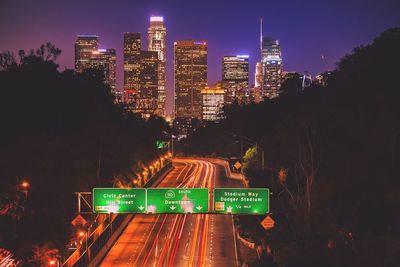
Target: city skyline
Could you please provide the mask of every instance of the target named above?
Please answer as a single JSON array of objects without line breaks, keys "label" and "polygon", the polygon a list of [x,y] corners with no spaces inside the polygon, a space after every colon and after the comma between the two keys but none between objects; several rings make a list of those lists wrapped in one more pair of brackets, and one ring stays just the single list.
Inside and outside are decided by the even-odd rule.
[{"label": "city skyline", "polygon": [[352,266],[357,267],[400,266],[399,204],[400,200],[400,115],[398,67],[400,60],[400,0],[277,1],[203,0],[87,0],[83,1],[25,0],[0,0],[0,119],[2,126],[0,144],[0,266],[18,267],[33,266],[55,267],[198,266],[333,267]]},{"label": "city skyline", "polygon": [[[167,111],[171,114],[173,99],[173,41],[187,39],[207,40],[209,44],[209,68],[208,83],[213,84],[221,79],[220,61],[224,55],[249,54],[250,84],[254,82],[255,65],[259,58],[259,18],[264,18],[264,35],[280,40],[282,50],[285,70],[303,72],[307,70],[314,76],[323,71],[334,68],[340,57],[357,45],[370,43],[377,34],[390,26],[399,25],[400,19],[395,13],[400,4],[389,0],[377,3],[355,0],[324,3],[316,5],[311,1],[306,1],[299,6],[292,1],[286,1],[278,3],[267,3],[260,1],[254,1],[246,6],[237,1],[220,1],[213,3],[212,14],[208,11],[211,3],[206,1],[203,5],[195,6],[184,1],[172,1],[167,3],[160,1],[147,1],[141,4],[122,0],[103,3],[88,1],[81,3],[70,1],[58,4],[45,0],[33,3],[25,0],[24,5],[6,0],[2,5],[0,22],[0,34],[7,37],[0,42],[0,51],[10,50],[17,54],[18,49],[28,50],[48,41],[52,42],[63,51],[57,62],[61,69],[74,67],[73,44],[77,35],[86,33],[99,35],[100,48],[117,48],[117,88],[121,90],[123,82],[123,32],[140,32],[144,40],[151,15],[163,16],[168,30],[167,43]],[[104,20],[103,16],[107,15],[110,19]],[[364,8],[358,8],[362,3]],[[241,17],[236,15],[240,11]]]}]

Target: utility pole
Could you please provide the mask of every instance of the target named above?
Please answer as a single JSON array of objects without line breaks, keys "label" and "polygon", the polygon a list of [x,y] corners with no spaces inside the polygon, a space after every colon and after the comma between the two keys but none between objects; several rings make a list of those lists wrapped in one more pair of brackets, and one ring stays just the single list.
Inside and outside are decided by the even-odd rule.
[{"label": "utility pole", "polygon": [[265,168],[265,160],[264,153],[264,149],[262,149],[262,168],[263,172]]},{"label": "utility pole", "polygon": [[241,173],[243,169],[243,140],[241,140],[241,149],[240,156],[242,168],[241,166]]},{"label": "utility pole", "polygon": [[168,147],[170,151],[172,156],[170,157],[173,158],[174,156],[174,137],[171,133],[171,137],[169,142],[168,143]]}]

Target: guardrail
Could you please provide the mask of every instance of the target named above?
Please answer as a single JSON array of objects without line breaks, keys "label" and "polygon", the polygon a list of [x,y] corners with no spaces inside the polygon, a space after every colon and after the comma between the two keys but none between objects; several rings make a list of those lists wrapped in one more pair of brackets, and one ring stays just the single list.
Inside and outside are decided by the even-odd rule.
[{"label": "guardrail", "polygon": [[[81,240],[85,240],[60,266],[65,267],[84,267],[89,266],[109,240],[122,232],[130,221],[135,215],[133,214],[126,215],[112,214],[98,214],[95,220]],[[153,185],[163,176],[173,169],[172,162],[168,162],[156,173],[148,180],[144,187],[148,187]],[[92,232],[91,229],[95,229]]]}]

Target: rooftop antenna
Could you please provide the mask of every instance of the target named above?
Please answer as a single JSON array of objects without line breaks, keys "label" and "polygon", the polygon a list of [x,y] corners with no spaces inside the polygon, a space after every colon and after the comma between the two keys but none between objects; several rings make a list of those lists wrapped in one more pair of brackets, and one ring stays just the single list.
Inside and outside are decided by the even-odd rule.
[{"label": "rooftop antenna", "polygon": [[262,46],[263,32],[263,19],[261,16],[260,21],[260,51],[262,50]]}]

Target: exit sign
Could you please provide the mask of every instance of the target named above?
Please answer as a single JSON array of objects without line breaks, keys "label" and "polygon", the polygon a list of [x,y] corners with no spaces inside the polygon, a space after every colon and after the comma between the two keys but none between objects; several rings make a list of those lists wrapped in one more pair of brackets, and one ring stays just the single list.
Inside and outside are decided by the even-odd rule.
[{"label": "exit sign", "polygon": [[93,212],[98,213],[146,213],[146,190],[143,188],[93,188]]},{"label": "exit sign", "polygon": [[213,207],[211,211],[209,208],[209,188],[111,188],[93,188],[93,212],[98,213],[211,213],[234,214],[265,214],[269,212],[269,189],[265,188],[215,188],[213,196]]},{"label": "exit sign", "polygon": [[207,188],[147,188],[147,212],[150,213],[208,213],[208,199],[209,194]]},{"label": "exit sign", "polygon": [[214,188],[214,212],[217,213],[245,214],[265,214],[269,212],[269,189],[265,188]]}]

